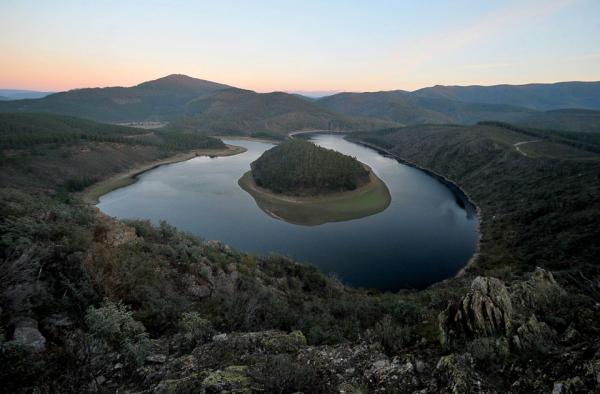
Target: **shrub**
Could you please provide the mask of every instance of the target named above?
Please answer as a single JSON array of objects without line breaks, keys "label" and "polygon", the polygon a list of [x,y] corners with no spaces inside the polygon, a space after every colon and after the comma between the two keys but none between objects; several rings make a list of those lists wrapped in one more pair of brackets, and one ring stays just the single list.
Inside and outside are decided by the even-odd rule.
[{"label": "shrub", "polygon": [[406,340],[406,334],[402,328],[394,323],[390,316],[385,316],[381,321],[376,324],[373,330],[373,339],[381,345],[385,353],[389,355],[396,354],[402,347]]},{"label": "shrub", "polygon": [[262,385],[264,390],[271,393],[286,393],[303,392],[308,393],[327,392],[325,384],[319,377],[317,371],[314,367],[300,364],[295,362],[289,354],[277,354],[279,355],[269,356],[264,364],[250,372],[251,377],[256,381]]},{"label": "shrub", "polygon": [[145,328],[143,324],[133,319],[132,314],[129,308],[121,303],[116,303],[107,300],[98,308],[90,307],[85,317],[86,322],[92,335],[104,341],[110,346],[124,355],[128,361],[138,365],[142,364],[148,352],[149,348],[149,341]]},{"label": "shrub", "polygon": [[202,318],[198,312],[187,312],[182,314],[182,317],[180,322],[180,326],[185,338],[192,346],[196,346],[198,344],[206,342],[215,332],[210,321]]}]

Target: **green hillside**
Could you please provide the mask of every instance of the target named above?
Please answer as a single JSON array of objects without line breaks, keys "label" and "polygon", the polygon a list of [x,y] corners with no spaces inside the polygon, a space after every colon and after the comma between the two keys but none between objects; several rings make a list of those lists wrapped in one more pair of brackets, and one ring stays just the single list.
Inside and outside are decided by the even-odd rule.
[{"label": "green hillside", "polygon": [[202,95],[211,93],[230,86],[193,78],[183,75],[169,75],[169,76],[130,87],[87,88],[52,94],[46,97],[39,99],[0,102],[0,112],[47,112],[86,118],[107,122],[124,122],[154,120],[170,120],[180,115],[186,103]]},{"label": "green hillside", "polygon": [[536,128],[582,132],[587,132],[600,133],[600,111],[596,111],[580,109],[563,109],[531,114],[518,122],[519,125]]},{"label": "green hillside", "polygon": [[[199,387],[213,393],[223,389],[326,393],[358,387],[363,392],[444,392],[451,386],[458,392],[550,392],[557,381],[583,392],[595,392],[600,321],[597,309],[600,202],[599,156],[550,140],[528,144],[528,150],[518,150],[516,144],[538,138],[503,126],[489,125],[467,126],[427,125],[352,135],[457,182],[480,208],[482,237],[479,252],[464,274],[420,291],[385,293],[350,288],[310,267],[279,256],[255,256],[185,234],[165,223],[155,226],[145,221],[115,221],[85,204],[65,186],[65,180],[96,176],[100,179],[178,151],[147,145],[92,141],[60,142],[6,149],[1,147],[0,199],[0,380],[5,391],[81,392],[81,386],[100,391],[190,392]],[[43,335],[46,350],[39,352],[9,340],[14,329]]]},{"label": "green hillside", "polygon": [[263,94],[241,89],[227,89],[194,100],[186,104],[184,117],[172,123],[168,129],[182,130],[221,135],[228,134],[249,134],[255,132],[272,132],[280,134],[286,134],[291,131],[304,130],[371,130],[398,124],[390,121],[342,116],[321,107],[308,100],[287,93],[277,92]]},{"label": "green hillside", "polygon": [[452,100],[436,98],[424,98],[418,97],[409,92],[399,91],[383,91],[385,92],[361,93],[342,93],[322,98],[317,101],[319,105],[332,111],[351,116],[362,116],[389,120],[407,125],[429,123],[442,124],[446,123],[471,124],[483,120],[515,121],[534,111],[513,106],[476,103],[469,103]]},{"label": "green hillside", "polygon": [[412,93],[417,97],[445,99],[466,102],[496,104],[513,105],[544,111],[563,108],[573,108],[600,109],[600,82],[561,82],[550,84],[502,85],[488,86],[445,86],[439,85],[418,90]]},{"label": "green hillside", "polygon": [[93,121],[65,116],[48,114],[0,113],[0,164],[2,168],[0,175],[0,185],[7,187],[33,188],[45,191],[64,188],[72,190],[84,188],[94,182],[139,164],[150,162],[194,149],[225,149],[222,140],[196,134],[169,132],[148,132],[134,128],[97,123]]}]

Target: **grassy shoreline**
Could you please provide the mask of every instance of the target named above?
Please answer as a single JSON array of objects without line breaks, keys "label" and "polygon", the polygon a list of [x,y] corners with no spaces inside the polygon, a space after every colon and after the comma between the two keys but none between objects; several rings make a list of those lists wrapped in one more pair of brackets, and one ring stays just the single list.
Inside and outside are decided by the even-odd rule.
[{"label": "grassy shoreline", "polygon": [[230,156],[243,153],[247,150],[243,147],[231,145],[227,145],[227,149],[200,149],[171,156],[165,159],[157,160],[151,162],[140,166],[135,167],[125,172],[122,172],[100,181],[90,186],[80,193],[81,198],[88,204],[94,205],[99,202],[99,197],[112,191],[129,185],[136,182],[139,175],[163,165],[171,164],[189,160],[195,157],[206,156],[214,157],[225,156]]},{"label": "grassy shoreline", "polygon": [[268,214],[274,218],[295,224],[311,226],[327,223],[357,219],[373,215],[385,210],[391,204],[391,196],[387,187],[383,181],[372,172],[370,172],[370,182],[352,191],[335,193],[319,196],[301,197],[276,194],[255,184],[251,171],[247,171],[238,182],[239,186],[252,196],[259,207]]}]

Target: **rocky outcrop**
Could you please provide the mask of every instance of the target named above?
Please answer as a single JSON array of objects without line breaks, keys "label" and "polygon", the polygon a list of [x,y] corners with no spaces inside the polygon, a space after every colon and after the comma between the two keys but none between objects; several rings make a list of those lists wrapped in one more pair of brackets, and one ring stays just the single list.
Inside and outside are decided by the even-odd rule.
[{"label": "rocky outcrop", "polygon": [[537,312],[547,310],[563,296],[566,294],[565,290],[557,283],[551,272],[538,267],[530,276],[527,280],[517,282],[511,285],[510,291],[512,304],[520,313],[527,313],[530,309]]},{"label": "rocky outcrop", "polygon": [[434,386],[430,388],[430,392],[444,392],[456,394],[469,393],[477,393],[490,392],[485,389],[481,377],[474,371],[474,362],[472,356],[468,353],[460,355],[452,354],[447,356],[441,357],[433,373],[434,379]]},{"label": "rocky outcrop", "polygon": [[495,278],[483,277],[477,277],[473,281],[469,292],[459,302],[452,304],[439,316],[440,324],[440,341],[444,347],[454,338],[473,338],[500,335],[504,335],[510,332],[511,326],[512,304],[510,296],[506,287],[503,282]]},{"label": "rocky outcrop", "polygon": [[237,360],[245,360],[258,355],[269,354],[294,353],[299,351],[302,347],[306,346],[306,339],[300,331],[294,331],[288,334],[284,332],[275,330],[245,333],[222,334],[214,337],[212,342],[197,347],[193,352],[197,365],[201,367],[211,367],[220,365],[229,358],[232,353],[236,355]]},{"label": "rocky outcrop", "polygon": [[526,322],[517,328],[516,334],[513,338],[514,345],[518,350],[525,351],[537,351],[543,353],[545,353],[549,351],[556,341],[557,336],[556,332],[549,327],[545,323],[538,320],[534,314]]}]

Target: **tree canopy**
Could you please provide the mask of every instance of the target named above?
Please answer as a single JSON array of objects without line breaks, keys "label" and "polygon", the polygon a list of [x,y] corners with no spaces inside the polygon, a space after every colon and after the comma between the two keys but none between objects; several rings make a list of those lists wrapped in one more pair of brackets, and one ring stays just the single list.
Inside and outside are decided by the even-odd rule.
[{"label": "tree canopy", "polygon": [[278,193],[282,193],[294,195],[315,195],[343,191],[353,190],[369,181],[369,171],[358,161],[354,158],[335,151],[320,147],[308,141],[295,139],[285,142],[263,153],[261,157],[251,164],[253,178],[257,185]]}]

